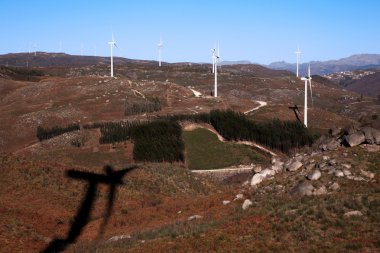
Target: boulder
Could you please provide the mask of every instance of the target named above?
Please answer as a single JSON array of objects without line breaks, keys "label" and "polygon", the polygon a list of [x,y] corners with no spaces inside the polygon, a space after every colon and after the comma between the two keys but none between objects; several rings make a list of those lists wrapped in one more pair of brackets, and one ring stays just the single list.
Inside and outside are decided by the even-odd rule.
[{"label": "boulder", "polygon": [[334,174],[335,174],[336,177],[343,177],[344,175],[343,171],[339,170],[336,170]]},{"label": "boulder", "polygon": [[336,137],[340,135],[342,130],[341,129],[341,128],[334,127],[330,129],[329,132],[331,136]]},{"label": "boulder", "polygon": [[351,171],[347,169],[343,169],[343,172],[344,176],[348,176],[352,175]]},{"label": "boulder", "polygon": [[357,210],[353,210],[355,211],[349,211],[345,213],[344,212],[344,217],[345,217],[349,218],[347,217],[358,216],[363,216],[362,212]]},{"label": "boulder", "polygon": [[196,220],[201,219],[204,217],[200,215],[191,215],[193,216],[188,217],[188,221]]},{"label": "boulder", "polygon": [[242,209],[245,210],[247,209],[253,204],[251,200],[247,199],[243,202],[242,207]]},{"label": "boulder", "polygon": [[327,141],[326,148],[325,152],[326,150],[329,151],[333,151],[339,148],[341,144],[340,143],[340,142],[334,139],[330,140],[328,143]]},{"label": "boulder", "polygon": [[273,170],[271,169],[265,169],[263,170],[259,173],[259,174],[263,176],[263,178],[267,178],[268,177],[273,176],[277,173]]},{"label": "boulder", "polygon": [[357,132],[352,134],[344,136],[344,140],[346,144],[350,147],[353,147],[361,144],[365,142],[365,137],[363,133],[361,132]]},{"label": "boulder", "polygon": [[243,194],[239,193],[241,194],[238,194],[235,196],[234,201],[238,200],[243,199],[244,195],[243,197]]},{"label": "boulder", "polygon": [[314,190],[313,195],[322,195],[327,194],[327,190],[325,186],[321,186],[320,188]]},{"label": "boulder", "polygon": [[305,165],[306,170],[310,170],[316,167],[315,163],[307,163],[309,164]]},{"label": "boulder", "polygon": [[222,201],[223,205],[227,205],[230,204],[231,201],[227,200],[224,200]]},{"label": "boulder", "polygon": [[271,166],[271,170],[275,172],[276,173],[278,173],[282,171],[283,170],[283,166],[279,164],[275,164]]},{"label": "boulder", "polygon": [[367,171],[361,169],[360,172],[362,175],[370,179],[373,179],[375,176],[375,174],[371,172]]},{"label": "boulder", "polygon": [[320,170],[316,169],[318,170],[315,170],[310,173],[306,176],[307,179],[312,180],[317,180],[321,177],[321,173]]},{"label": "boulder", "polygon": [[374,140],[374,144],[380,145],[380,130],[376,129],[373,129],[372,132],[373,138]]},{"label": "boulder", "polygon": [[290,171],[295,171],[302,167],[303,165],[302,163],[296,160],[286,167],[287,170]]},{"label": "boulder", "polygon": [[371,144],[375,143],[374,137],[372,131],[373,133],[373,128],[369,127],[363,127],[361,130],[363,133],[365,137],[365,142],[369,144]]},{"label": "boulder", "polygon": [[264,177],[259,173],[258,173],[254,175],[251,180],[251,186],[254,186],[260,183],[264,180]]},{"label": "boulder", "polygon": [[255,166],[253,170],[255,173],[258,173],[262,171],[262,167],[259,165],[257,166]]},{"label": "boulder", "polygon": [[332,183],[329,187],[330,190],[335,191],[339,189],[340,187],[340,186],[337,182],[333,182],[335,183]]},{"label": "boulder", "polygon": [[131,236],[129,235],[117,235],[119,236],[114,236],[108,239],[107,241],[110,242],[114,242],[120,240],[127,239],[131,239]]},{"label": "boulder", "polygon": [[290,194],[292,195],[296,195],[305,196],[303,195],[309,196],[313,194],[313,190],[315,189],[311,183],[307,181],[303,181],[299,183],[296,186],[291,189]]},{"label": "boulder", "polygon": [[345,164],[341,164],[342,167],[346,169],[351,169],[352,165],[351,167],[351,164],[343,163]]}]

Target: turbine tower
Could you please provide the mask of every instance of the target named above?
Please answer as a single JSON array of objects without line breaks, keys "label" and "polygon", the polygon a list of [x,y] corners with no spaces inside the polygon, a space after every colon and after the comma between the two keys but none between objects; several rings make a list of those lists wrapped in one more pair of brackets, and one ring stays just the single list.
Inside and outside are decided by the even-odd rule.
[{"label": "turbine tower", "polygon": [[304,106],[304,124],[306,128],[308,126],[307,122],[308,122],[307,114],[308,106],[307,108],[308,102],[307,93],[307,86],[309,82],[311,96],[312,102],[313,100],[312,96],[311,79],[312,79],[310,73],[310,66],[309,64],[308,71],[308,77],[302,77],[301,80],[305,81],[305,89]]},{"label": "turbine tower", "polygon": [[115,43],[113,32],[112,35],[112,41],[107,43],[110,45],[110,51],[111,67],[111,77],[115,77],[113,75],[113,48],[118,46],[116,46],[116,41]]},{"label": "turbine tower", "polygon": [[215,76],[214,83],[214,97],[217,97],[217,68],[220,61],[219,42],[218,45],[217,50],[215,54],[214,72]]},{"label": "turbine tower", "polygon": [[215,67],[216,55],[216,51],[215,47],[211,49],[212,55],[212,73],[215,73]]},{"label": "turbine tower", "polygon": [[296,76],[299,77],[299,62],[300,54],[302,53],[299,49],[299,47],[297,47],[297,51],[295,52],[296,56],[296,61],[297,59],[296,66]]},{"label": "turbine tower", "polygon": [[164,45],[163,44],[162,37],[160,34],[160,40],[157,46],[158,48],[158,55],[159,67],[161,67],[161,51]]}]

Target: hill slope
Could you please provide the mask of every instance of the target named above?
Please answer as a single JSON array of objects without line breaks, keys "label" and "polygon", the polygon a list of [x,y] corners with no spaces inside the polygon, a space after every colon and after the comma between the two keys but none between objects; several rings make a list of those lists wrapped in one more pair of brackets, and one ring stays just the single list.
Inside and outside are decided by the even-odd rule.
[{"label": "hill slope", "polygon": [[[300,72],[302,75],[307,72],[308,65],[310,64],[312,69],[312,74],[323,75],[328,74],[336,72],[365,69],[374,68],[380,68],[380,54],[359,54],[337,60],[322,61],[313,61],[308,63],[304,63],[300,64]],[[296,71],[296,64],[293,64],[285,62],[275,62],[268,65],[267,67],[274,69],[282,70],[286,70],[294,72]]]}]

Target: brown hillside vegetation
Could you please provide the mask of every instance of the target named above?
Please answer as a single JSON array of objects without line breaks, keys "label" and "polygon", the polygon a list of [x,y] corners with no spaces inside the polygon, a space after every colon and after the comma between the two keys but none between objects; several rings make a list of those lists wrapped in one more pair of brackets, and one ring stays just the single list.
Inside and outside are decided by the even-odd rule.
[{"label": "brown hillside vegetation", "polygon": [[[321,78],[313,80],[313,100],[309,99],[309,132],[301,126],[301,130],[315,136],[326,135],[310,146],[294,148],[287,153],[281,153],[281,149],[268,151],[269,147],[239,138],[227,141],[220,137],[218,127],[209,122],[196,123],[212,131],[183,132],[181,127],[191,125],[190,116],[205,115],[214,110],[234,110],[247,122],[265,124],[276,119],[291,121],[303,120],[304,82],[289,72],[272,70],[253,64],[223,66],[218,75],[218,98],[211,97],[214,79],[210,64],[166,63],[160,68],[155,62],[130,60],[121,58],[115,60],[115,78],[109,78],[109,58],[74,56],[39,52],[35,58],[29,54],[1,55],[0,63],[11,65],[0,69],[0,252],[41,252],[52,244],[66,242],[65,252],[352,252],[377,252],[380,246],[379,215],[380,192],[379,175],[380,153],[373,129],[372,143],[350,148],[338,145],[330,149],[338,138],[327,137],[330,127],[339,135],[339,129],[348,126],[345,131],[369,138],[356,129],[359,124],[380,129],[380,104],[374,99],[327,83]],[[171,163],[136,162],[134,153],[138,140],[129,137],[120,141],[101,142],[102,130],[100,124],[126,122],[149,123],[157,119],[170,121],[173,115],[185,117],[177,123],[178,139],[183,145],[184,158]],[[63,128],[75,122],[80,130],[71,131],[40,141],[37,137],[37,129]],[[292,193],[303,185],[311,191],[302,197]],[[252,184],[253,176],[269,173],[260,183]],[[317,180],[305,179],[315,170],[322,172]],[[218,178],[203,171],[206,167],[218,171]],[[95,193],[87,180],[100,182]],[[153,137],[142,145],[149,148],[158,138]],[[136,170],[122,171],[130,165],[137,165]],[[111,185],[115,185],[116,195],[109,194]],[[302,165],[296,169],[288,169],[298,161]],[[29,56],[29,68],[21,67]],[[113,206],[108,217],[107,206],[111,201]],[[93,205],[88,215],[86,211],[90,201]],[[85,180],[77,175],[92,175]],[[104,169],[104,165],[111,165],[115,169]],[[190,172],[193,165],[199,172]],[[81,228],[75,232],[70,232],[73,227]],[[80,214],[85,215],[84,219],[76,219]],[[243,203],[249,206],[243,210]],[[295,104],[299,112],[294,112]]]}]

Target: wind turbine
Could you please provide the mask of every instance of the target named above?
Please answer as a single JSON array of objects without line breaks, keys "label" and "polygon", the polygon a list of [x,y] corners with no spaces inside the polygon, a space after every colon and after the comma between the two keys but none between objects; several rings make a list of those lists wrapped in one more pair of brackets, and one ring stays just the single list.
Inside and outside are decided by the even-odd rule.
[{"label": "wind turbine", "polygon": [[220,55],[219,46],[219,42],[218,45],[217,49],[215,53],[215,57],[214,70],[215,77],[214,82],[214,97],[217,97],[217,68],[220,61]]},{"label": "wind turbine", "polygon": [[307,84],[309,83],[311,95],[311,100],[312,98],[311,80],[312,79],[310,73],[310,66],[309,64],[308,71],[308,77],[302,77],[301,80],[305,81],[305,89],[304,106],[304,124],[306,128],[307,126],[307,121],[308,123],[307,114],[308,106],[307,108],[308,103],[307,94]]},{"label": "wind turbine", "polygon": [[160,40],[157,46],[158,48],[158,55],[159,67],[161,67],[161,51],[164,45],[163,44],[162,37],[160,34]]},{"label": "wind turbine", "polygon": [[118,46],[116,46],[116,41],[115,43],[113,32],[112,35],[112,41],[107,43],[110,45],[110,50],[111,66],[111,77],[113,77],[113,48]]},{"label": "wind turbine", "polygon": [[216,55],[216,51],[215,47],[211,49],[212,55],[212,73],[215,73],[215,67]]},{"label": "wind turbine", "polygon": [[302,53],[297,45],[297,51],[295,52],[297,61],[296,66],[296,76],[299,77],[299,62],[300,54]]}]

